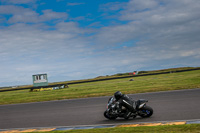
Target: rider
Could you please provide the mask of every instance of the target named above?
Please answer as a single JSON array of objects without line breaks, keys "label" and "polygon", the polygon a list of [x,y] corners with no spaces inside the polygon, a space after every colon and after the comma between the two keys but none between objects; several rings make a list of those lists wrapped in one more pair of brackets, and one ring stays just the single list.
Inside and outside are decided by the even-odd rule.
[{"label": "rider", "polygon": [[121,93],[122,92],[118,91],[114,93],[114,96],[117,102],[118,100],[119,104],[119,109],[123,108],[122,107],[122,106],[126,107],[128,111],[124,114],[124,118],[128,119],[130,117],[131,113],[134,113],[135,111],[136,105],[135,107],[135,102],[130,98],[126,95]]}]

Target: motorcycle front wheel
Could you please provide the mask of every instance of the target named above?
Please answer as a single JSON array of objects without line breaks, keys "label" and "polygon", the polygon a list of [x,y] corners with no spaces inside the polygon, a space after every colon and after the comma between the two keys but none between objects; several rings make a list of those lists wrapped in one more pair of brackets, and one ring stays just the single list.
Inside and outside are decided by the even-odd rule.
[{"label": "motorcycle front wheel", "polygon": [[153,109],[149,106],[144,106],[144,107],[140,109],[139,113],[139,117],[140,116],[144,118],[150,117],[153,113]]},{"label": "motorcycle front wheel", "polygon": [[105,117],[110,120],[114,120],[118,117],[111,116],[110,117],[107,111],[104,112],[104,117]]}]

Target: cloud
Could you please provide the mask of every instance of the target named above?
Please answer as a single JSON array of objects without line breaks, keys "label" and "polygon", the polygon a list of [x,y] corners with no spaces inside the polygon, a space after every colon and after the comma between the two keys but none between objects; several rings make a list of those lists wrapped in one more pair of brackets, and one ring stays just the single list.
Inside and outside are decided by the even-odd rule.
[{"label": "cloud", "polygon": [[[0,35],[0,55],[1,59],[0,60],[1,64],[0,68],[1,73],[7,76],[0,76],[0,79],[2,83],[13,81],[20,83],[22,83],[17,80],[27,83],[31,83],[31,75],[39,73],[50,73],[51,76],[52,74],[54,79],[50,78],[50,82],[59,81],[59,76],[61,76],[66,73],[70,73],[81,68],[79,64],[84,63],[82,58],[87,57],[90,53],[91,49],[87,47],[89,45],[88,41],[80,36],[84,36],[84,30],[78,27],[78,25],[71,22],[60,22],[55,25],[55,30],[50,31],[43,28],[43,25],[34,25],[36,26],[21,23],[10,26],[1,30]],[[55,75],[58,79],[56,81]],[[19,77],[17,79],[12,77]],[[84,65],[81,66],[84,67]]]},{"label": "cloud", "polygon": [[65,20],[66,19],[68,15],[66,13],[62,13],[51,11],[53,10],[47,9],[49,10],[45,10],[41,11],[43,12],[43,14],[39,16],[39,20],[43,21],[47,21],[56,19],[60,19]]},{"label": "cloud", "polygon": [[149,9],[153,9],[159,5],[159,1],[151,0],[139,1],[141,0],[130,0],[128,4],[127,5],[128,10],[131,11],[135,12],[149,10]]},{"label": "cloud", "polygon": [[10,4],[27,4],[34,3],[38,0],[1,0],[2,2]]},{"label": "cloud", "polygon": [[5,15],[10,14],[18,14],[24,11],[30,11],[30,9],[27,9],[19,6],[9,5],[1,5],[0,8],[0,14],[7,14]]},{"label": "cloud", "polygon": [[127,3],[125,2],[111,2],[104,4],[100,5],[99,10],[102,11],[106,12],[113,11],[117,11],[122,9],[125,8],[125,7]]},{"label": "cloud", "polygon": [[63,13],[55,12],[49,9],[48,10],[44,10],[43,9],[42,14],[37,13],[34,11],[28,8],[20,7],[22,6],[7,5],[4,5],[0,6],[0,14],[3,14],[12,15],[8,20],[9,23],[16,23],[20,22],[29,23],[35,23],[48,21],[57,20],[63,20],[67,19],[68,15],[69,14]]},{"label": "cloud", "polygon": [[[130,72],[136,70],[140,70],[159,69],[171,67],[190,66],[199,66],[200,52],[199,38],[200,30],[200,2],[197,0],[184,1],[174,0],[149,0],[145,1],[135,0],[131,0],[128,2],[118,2],[103,4],[98,11],[100,11],[102,19],[98,19],[98,21],[92,21],[90,25],[99,25],[93,29],[70,20],[74,20],[65,12],[57,12],[52,10],[46,9],[41,10],[40,13],[32,9],[14,5],[4,5],[0,6],[0,21],[8,25],[0,27],[0,60],[1,64],[0,69],[1,74],[0,78],[1,82],[0,86],[13,82],[12,84],[23,83],[31,84],[32,80],[31,75],[39,73],[48,73],[50,82],[79,79],[90,78],[102,75],[108,75],[123,72]],[[71,6],[79,4],[77,3],[71,3]],[[113,25],[113,21],[117,22]],[[86,16],[79,16],[83,18]]]},{"label": "cloud", "polygon": [[78,3],[75,2],[71,3],[67,3],[67,6],[75,6],[80,5],[84,5],[86,3]]},{"label": "cloud", "polygon": [[[120,11],[118,16],[115,17],[122,21],[127,21],[123,24],[114,25],[110,25],[106,27],[102,27],[96,35],[95,37],[96,41],[101,46],[98,48],[104,49],[106,53],[112,53],[112,57],[107,57],[113,59],[112,63],[114,64],[115,68],[117,68],[116,65],[131,71],[129,68],[141,69],[142,68],[150,69],[148,68],[155,69],[164,67],[189,66],[196,66],[200,53],[198,52],[200,48],[199,44],[200,40],[198,36],[200,33],[200,21],[199,16],[200,2],[195,0],[191,1],[185,1],[181,2],[177,0],[169,1],[160,1],[150,0],[146,1],[132,0],[124,7],[124,9]],[[128,47],[125,43],[129,43]],[[118,63],[114,61],[118,61]]]},{"label": "cloud", "polygon": [[[165,4],[161,4],[154,0],[150,0],[146,2],[134,0],[128,3],[126,8],[122,11],[119,17],[120,20],[128,20],[128,23],[113,26],[103,27],[97,36],[97,38],[99,41],[103,40],[103,43],[111,44],[120,43],[137,39],[143,41],[147,40],[151,42],[167,39],[169,40],[163,42],[171,42],[167,45],[171,45],[172,41],[179,41],[183,43],[181,39],[188,39],[188,44],[192,40],[196,41],[199,30],[199,20],[200,22],[199,15],[199,1],[193,1],[184,3],[177,1],[168,1],[167,0]],[[155,44],[150,45],[163,45],[159,43]],[[148,8],[150,10],[143,10]],[[138,12],[137,10],[142,10]],[[190,36],[187,38],[185,36]],[[184,45],[186,45],[185,41]]]}]

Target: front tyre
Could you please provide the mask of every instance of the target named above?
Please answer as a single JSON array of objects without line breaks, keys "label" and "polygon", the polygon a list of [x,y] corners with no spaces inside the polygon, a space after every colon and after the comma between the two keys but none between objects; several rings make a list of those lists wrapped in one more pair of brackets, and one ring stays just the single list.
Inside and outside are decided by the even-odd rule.
[{"label": "front tyre", "polygon": [[140,111],[139,115],[144,118],[150,117],[153,113],[153,109],[149,106],[144,106],[144,107],[140,109]]},{"label": "front tyre", "polygon": [[110,120],[115,120],[117,118],[115,117],[111,117],[106,110],[104,113],[104,117],[105,117]]}]

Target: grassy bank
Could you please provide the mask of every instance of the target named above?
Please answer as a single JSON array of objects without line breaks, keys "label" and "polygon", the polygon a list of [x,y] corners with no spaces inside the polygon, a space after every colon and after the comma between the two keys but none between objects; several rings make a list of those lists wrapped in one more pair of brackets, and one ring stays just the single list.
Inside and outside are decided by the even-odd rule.
[{"label": "grassy bank", "polygon": [[[168,125],[162,126],[142,127],[124,127],[112,128],[96,129],[78,130],[60,131],[56,131],[46,132],[45,133],[199,133],[200,131],[200,124],[189,124],[187,125]],[[44,133],[44,132],[39,132],[40,133]],[[35,133],[39,133],[38,132],[35,132]]]},{"label": "grassy bank", "polygon": [[[48,83],[49,86],[56,86],[66,84],[64,85],[68,84],[72,85],[73,84],[78,84],[82,83],[93,82],[109,80],[125,78],[129,78],[134,76],[135,77],[141,76],[154,75],[160,74],[173,73],[187,71],[200,70],[200,67],[182,67],[178,68],[172,68],[159,70],[147,71],[140,71],[135,75],[133,75],[133,72],[125,73],[120,73],[113,75],[99,76],[95,78],[89,79],[78,80],[70,81],[56,82]],[[21,85],[23,86],[6,87],[0,87],[0,92],[7,91],[23,90],[32,88],[34,86],[32,85]]]},{"label": "grassy bank", "polygon": [[100,96],[113,95],[114,92],[119,90],[126,94],[131,93],[135,93],[152,92],[159,91],[174,90],[185,89],[200,88],[200,70],[193,70],[195,71],[191,71],[176,73],[170,73],[166,74],[154,75],[138,77],[134,77],[134,81],[130,81],[129,82],[130,78],[118,79],[103,81],[94,82],[77,84],[71,85],[67,88],[58,90],[47,91],[35,92],[29,92],[29,90],[24,90],[5,92],[0,92],[0,104],[6,104],[23,103],[32,102],[47,101],[54,100],[69,99],[76,98],[95,97]]}]

